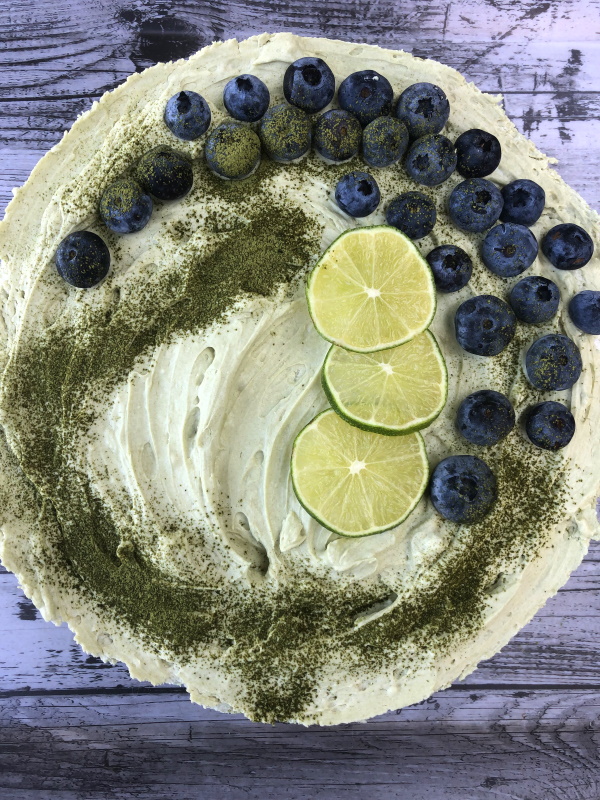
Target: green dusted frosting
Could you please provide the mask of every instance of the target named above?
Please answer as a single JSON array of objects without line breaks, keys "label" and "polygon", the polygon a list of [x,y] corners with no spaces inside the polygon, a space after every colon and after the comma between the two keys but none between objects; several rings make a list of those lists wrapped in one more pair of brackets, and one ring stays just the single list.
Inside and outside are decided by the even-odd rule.
[{"label": "green dusted frosting", "polygon": [[[241,685],[243,710],[252,718],[271,722],[299,718],[315,698],[324,670],[338,659],[359,675],[410,660],[415,649],[443,657],[453,646],[482,627],[490,594],[501,582],[505,559],[532,559],[561,515],[565,498],[554,472],[561,464],[560,455],[539,456],[515,431],[485,456],[498,479],[500,497],[492,513],[482,523],[463,530],[459,543],[430,565],[427,586],[391,595],[383,580],[343,580],[327,571],[280,552],[286,581],[271,580],[259,586],[222,579],[218,561],[228,555],[214,546],[208,528],[184,529],[202,561],[203,585],[173,580],[141,552],[125,514],[118,515],[99,499],[87,475],[77,469],[70,454],[89,430],[111,389],[130,374],[144,355],[182,335],[193,334],[228,320],[235,302],[242,297],[267,297],[302,280],[321,252],[322,221],[279,195],[274,187],[281,168],[266,161],[244,182],[222,181],[202,163],[194,165],[194,188],[184,200],[186,214],[161,232],[174,251],[188,240],[200,224],[220,238],[215,248],[190,249],[178,267],[158,271],[108,307],[90,305],[69,321],[32,329],[16,345],[5,375],[1,407],[13,433],[11,445],[39,500],[40,539],[55,543],[39,557],[44,570],[59,576],[65,592],[74,591],[114,627],[139,640],[148,651],[177,663],[211,652]],[[299,190],[308,180],[332,186],[346,167],[328,167],[312,156],[301,164],[287,166],[289,182]],[[517,337],[497,362],[499,389],[516,371],[524,342]],[[402,187],[402,173],[393,171],[381,185],[388,195]],[[393,604],[385,614],[359,628],[355,621],[371,610],[388,605]],[[120,258],[117,239],[112,244],[115,272]],[[463,453],[474,448],[457,441]]]}]

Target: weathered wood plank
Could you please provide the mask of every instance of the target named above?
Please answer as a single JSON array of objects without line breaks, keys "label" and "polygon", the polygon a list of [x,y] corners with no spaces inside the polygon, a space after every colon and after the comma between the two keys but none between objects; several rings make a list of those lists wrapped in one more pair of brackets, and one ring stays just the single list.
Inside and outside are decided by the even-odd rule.
[{"label": "weathered wood plank", "polygon": [[[467,678],[460,686],[469,686],[478,691],[485,691],[487,687],[508,686],[536,688],[548,686],[600,687],[600,629],[596,622],[600,616],[600,541],[593,544],[589,555],[567,584],[506,647]],[[12,574],[0,575],[0,639],[3,644],[0,654],[0,696],[18,692],[60,692],[129,690],[138,691],[150,686],[131,679],[123,665],[108,665],[82,652],[65,625],[59,628],[43,621],[35,608],[21,593]]]},{"label": "weathered wood plank", "polygon": [[[451,42],[437,38],[416,40],[410,35],[394,35],[392,42],[365,35],[351,37],[354,41],[371,43],[411,52],[418,57],[435,59],[460,71],[484,91],[493,92],[546,92],[551,93],[568,91],[591,92],[597,91],[600,66],[598,55],[599,44],[592,42],[518,43],[506,42],[493,45],[475,41]],[[7,101],[24,99],[65,99],[76,96],[99,97],[103,92],[115,87],[136,70],[136,55],[133,49],[134,43],[127,41],[120,46],[130,54],[119,59],[119,68],[106,69],[111,57],[102,58],[99,67],[83,65],[75,69],[61,63],[25,63],[16,73],[0,65],[2,80],[0,99]],[[144,69],[156,62],[152,57],[139,62]],[[235,34],[235,30],[229,30],[221,38],[229,38]],[[260,27],[248,34],[263,32]]]},{"label": "weathered wood plank", "polygon": [[266,726],[196,708],[180,697],[98,697],[93,704],[75,697],[14,698],[0,702],[0,782],[11,798],[28,797],[27,792],[44,790],[44,797],[78,797],[148,800],[207,798],[276,797],[298,800],[310,797],[333,798],[386,798],[488,800],[491,796],[515,800],[554,800],[565,797],[580,800],[597,800],[600,734],[597,729],[600,695],[598,691],[544,692],[539,696],[521,692],[489,693],[484,696],[468,691],[450,690],[426,702],[367,722],[328,728],[305,729],[287,725]]},{"label": "weathered wood plank", "polygon": [[412,51],[417,55],[436,58],[461,70],[487,91],[597,89],[597,35],[600,28],[600,5],[598,0],[587,0],[584,14],[577,0],[505,2],[480,3],[475,0],[456,0],[437,4],[407,0],[329,0],[325,3],[293,4],[262,0],[234,3],[223,0],[185,0],[176,4],[152,2],[128,5],[116,0],[107,0],[86,4],[85,12],[74,13],[71,0],[42,5],[32,0],[11,7],[0,57],[0,97],[39,97],[80,94],[97,95],[121,82],[129,74],[159,61],[185,57],[213,40],[235,36],[244,37],[267,30],[291,30],[299,34],[342,38]]}]

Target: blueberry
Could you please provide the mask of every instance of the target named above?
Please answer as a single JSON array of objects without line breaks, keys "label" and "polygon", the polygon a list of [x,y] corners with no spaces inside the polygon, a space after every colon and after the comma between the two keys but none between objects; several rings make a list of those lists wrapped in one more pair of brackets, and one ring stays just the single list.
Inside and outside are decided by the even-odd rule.
[{"label": "blueberry", "polygon": [[437,186],[446,180],[454,171],[456,167],[456,154],[453,143],[446,137],[440,134],[430,134],[417,139],[411,146],[408,151],[405,162],[406,173],[416,182],[427,186]]},{"label": "blueberry", "polygon": [[480,390],[466,397],[462,402],[458,410],[456,420],[458,429],[465,439],[474,444],[482,446],[488,446],[496,444],[508,435],[515,425],[515,413],[511,403],[506,396],[498,392],[490,390]]},{"label": "blueberry", "polygon": [[575,421],[573,415],[563,404],[552,401],[546,401],[529,408],[525,413],[524,418],[526,433],[534,445],[547,450],[554,451],[564,448],[571,440],[575,432]]},{"label": "blueberry", "polygon": [[338,205],[344,212],[353,217],[363,217],[372,213],[378,206],[380,199],[380,191],[377,183],[371,175],[365,172],[353,171],[342,177],[336,185],[335,198]]},{"label": "blueberry", "polygon": [[404,155],[408,146],[409,138],[406,126],[399,120],[392,117],[385,116],[376,118],[364,128],[362,140],[363,159],[372,167],[387,167],[400,160]]},{"label": "blueberry", "polygon": [[184,196],[191,190],[193,183],[193,171],[191,162],[187,158],[164,146],[159,146],[145,154],[137,164],[135,174],[137,180],[144,189],[158,199],[167,201],[179,199]]},{"label": "blueberry", "polygon": [[399,195],[390,202],[386,211],[386,220],[388,224],[395,227],[412,239],[419,239],[429,234],[435,225],[436,217],[435,203],[421,192],[411,191]]},{"label": "blueberry", "polygon": [[510,222],[530,226],[534,224],[540,217],[545,205],[545,193],[543,188],[534,181],[526,179],[518,179],[504,186],[501,191],[503,196],[504,204],[500,218],[503,222]]},{"label": "blueberry", "polygon": [[600,335],[600,291],[585,290],[575,295],[571,300],[569,304],[569,314],[574,324],[583,332],[594,335]]},{"label": "blueberry", "polygon": [[475,523],[484,518],[490,511],[497,497],[497,486],[495,476],[485,462],[477,457],[466,455],[450,456],[441,461],[433,471],[430,488],[432,502],[437,512],[446,519],[458,523]]},{"label": "blueberry", "polygon": [[312,137],[311,121],[307,114],[299,108],[283,103],[272,107],[265,113],[260,124],[260,138],[267,155],[274,161],[282,163],[292,162],[302,157],[310,150]]},{"label": "blueberry", "polygon": [[528,350],[525,359],[526,372],[530,382],[537,389],[541,391],[559,391],[571,388],[579,378],[582,370],[582,360],[579,350],[572,340],[562,334],[548,334],[537,340]]},{"label": "blueberry", "polygon": [[170,98],[165,107],[164,120],[166,125],[177,138],[187,141],[195,140],[206,132],[211,122],[211,111],[205,99],[200,95],[191,91],[182,91]]},{"label": "blueberry", "polygon": [[491,272],[503,278],[515,277],[530,267],[537,257],[538,251],[538,244],[534,235],[527,227],[513,223],[501,223],[488,231],[483,241],[481,249],[482,260]]},{"label": "blueberry", "polygon": [[512,289],[509,296],[509,302],[517,318],[522,322],[535,324],[545,322],[553,318],[557,312],[560,300],[560,293],[557,285],[548,279],[538,276],[529,276],[520,280]]},{"label": "blueberry", "polygon": [[499,354],[509,344],[513,337],[516,329],[516,319],[511,307],[498,297],[491,295],[481,295],[470,298],[462,303],[457,310],[455,316],[455,329],[457,341],[462,348],[468,352],[483,356],[493,356]]},{"label": "blueberry", "polygon": [[335,162],[345,161],[357,155],[359,151],[362,133],[362,129],[357,119],[351,113],[338,109],[325,112],[317,119],[314,131],[314,146],[316,151],[325,158]]},{"label": "blueberry", "polygon": [[464,132],[457,138],[455,145],[457,156],[457,171],[466,178],[482,178],[492,173],[499,165],[501,158],[501,146],[499,140],[492,133],[479,129],[472,129]]},{"label": "blueberry", "polygon": [[439,133],[447,122],[450,111],[450,105],[444,92],[439,86],[425,82],[420,82],[407,87],[401,94],[396,105],[395,112],[396,117],[405,123],[412,139],[420,138],[425,135]]},{"label": "blueberry", "polygon": [[472,261],[468,254],[458,246],[450,245],[441,245],[430,252],[427,256],[427,260],[433,273],[434,279],[438,290],[445,293],[451,293],[461,290],[469,281],[472,274]]},{"label": "blueberry", "polygon": [[314,57],[305,57],[297,60],[288,66],[284,75],[283,86],[284,96],[289,103],[309,113],[313,113],[319,111],[328,105],[334,97],[335,91],[335,79],[333,73],[329,67],[322,59]]},{"label": "blueberry", "polygon": [[153,207],[152,199],[134,179],[125,178],[116,181],[108,186],[102,194],[99,205],[99,214],[103,222],[111,231],[121,234],[133,233],[139,231],[146,226],[150,219]]},{"label": "blueberry", "polygon": [[465,180],[456,186],[451,192],[448,203],[449,214],[454,224],[463,231],[480,233],[491,227],[499,218],[503,204],[502,194],[494,184],[484,178],[474,178]]},{"label": "blueberry", "polygon": [[55,257],[55,262],[58,273],[67,283],[78,288],[85,289],[95,286],[107,275],[110,265],[110,254],[107,246],[100,236],[90,231],[79,231],[70,234],[62,240],[57,249]]},{"label": "blueberry", "polygon": [[223,92],[223,101],[226,109],[231,116],[237,120],[248,122],[256,122],[261,118],[269,107],[270,93],[264,82],[252,74],[243,74],[230,80],[226,85]]},{"label": "blueberry", "polygon": [[343,80],[338,90],[338,101],[341,108],[352,113],[356,116],[363,127],[378,117],[388,115],[391,110],[393,98],[393,90],[391,85],[385,77],[372,70],[364,70],[353,73]]},{"label": "blueberry", "polygon": [[205,145],[205,155],[207,163],[211,170],[221,177],[228,179],[242,179],[252,173],[259,163],[261,150],[259,138],[251,128],[235,121],[227,121],[222,123],[208,135]]},{"label": "blueberry", "polygon": [[542,250],[547,259],[558,269],[567,270],[579,269],[587,264],[591,258],[594,251],[594,244],[589,234],[577,224],[567,223],[558,225],[549,230],[542,241]]}]

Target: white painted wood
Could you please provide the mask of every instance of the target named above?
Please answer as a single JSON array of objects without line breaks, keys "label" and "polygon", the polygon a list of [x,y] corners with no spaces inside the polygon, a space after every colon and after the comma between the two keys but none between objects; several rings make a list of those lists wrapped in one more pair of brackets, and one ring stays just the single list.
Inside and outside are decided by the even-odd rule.
[{"label": "white painted wood", "polygon": [[204,798],[342,798],[478,800],[485,798],[596,800],[598,787],[598,716],[600,700],[599,692],[544,692],[539,696],[522,692],[486,693],[451,690],[431,701],[366,722],[326,729],[278,724],[272,727],[199,709],[180,697],[104,696],[93,699],[74,697],[13,698],[0,703],[0,735],[7,746],[0,753],[0,776],[4,767],[11,791],[44,789],[53,798],[52,788],[62,800],[71,800],[71,792],[81,791],[80,797],[161,800]]}]

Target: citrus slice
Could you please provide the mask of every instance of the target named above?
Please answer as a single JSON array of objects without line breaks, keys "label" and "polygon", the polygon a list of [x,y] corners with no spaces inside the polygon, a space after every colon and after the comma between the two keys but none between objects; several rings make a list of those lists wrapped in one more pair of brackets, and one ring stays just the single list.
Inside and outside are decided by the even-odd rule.
[{"label": "citrus slice", "polygon": [[309,312],[318,331],[324,338],[346,349],[361,352],[372,352],[396,346],[408,341],[428,327],[435,313],[436,299],[435,286],[430,268],[412,241],[395,228],[384,225],[352,229],[341,234],[325,252],[309,276],[307,290]]},{"label": "citrus slice", "polygon": [[317,416],[298,434],[293,447],[291,465],[292,482],[299,502],[321,525],[343,536],[356,537],[377,533],[394,527],[401,523],[414,508],[423,494],[428,480],[428,463],[423,439],[418,432],[399,437],[391,437],[365,431],[349,424],[330,408]]},{"label": "citrus slice", "polygon": [[406,434],[425,427],[437,417],[444,407],[447,396],[447,372],[444,359],[433,335],[427,330],[408,342],[393,348],[368,354],[347,351],[335,345],[330,348],[323,366],[323,386],[332,407],[347,421],[363,429],[390,435]]}]

